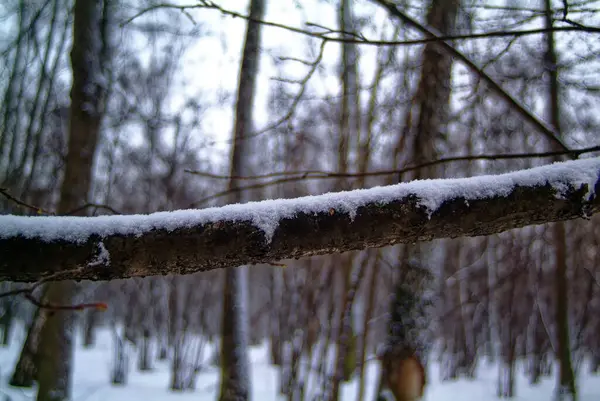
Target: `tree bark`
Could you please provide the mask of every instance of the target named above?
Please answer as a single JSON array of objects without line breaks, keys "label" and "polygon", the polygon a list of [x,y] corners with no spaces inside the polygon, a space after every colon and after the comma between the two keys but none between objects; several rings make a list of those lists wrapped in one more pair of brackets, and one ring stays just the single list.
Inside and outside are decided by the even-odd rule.
[{"label": "tree bark", "polygon": [[[158,227],[139,234],[125,232],[94,236],[80,243],[74,238],[79,228],[69,225],[64,228],[65,238],[48,242],[44,238],[20,236],[14,229],[12,236],[0,237],[0,280],[21,282],[36,281],[48,274],[62,272],[64,279],[108,280],[152,275],[181,274],[252,264],[268,263],[295,258],[437,239],[488,235],[525,226],[592,216],[600,210],[600,200],[595,196],[588,198],[589,186],[600,189],[598,174],[589,169],[598,167],[595,159],[567,162],[563,170],[559,165],[550,167],[549,174],[543,173],[539,181],[516,186],[508,192],[501,188],[495,193],[492,188],[498,177],[492,177],[486,187],[486,194],[452,198],[444,195],[449,186],[441,179],[436,196],[449,199],[431,213],[421,203],[428,193],[417,188],[409,194],[403,194],[385,204],[372,200],[357,208],[354,216],[340,209],[305,209],[281,220],[269,241],[264,231],[250,221],[241,221],[235,216],[204,224],[195,224],[170,230]],[[590,184],[568,178],[572,171],[583,166],[593,177]],[[27,220],[39,217],[0,216],[0,231],[5,218],[27,227]],[[262,212],[274,214],[282,204],[265,202]],[[110,256],[109,260],[99,261],[97,256],[100,240]],[[61,217],[47,217],[55,229],[60,231]],[[98,218],[87,218],[80,223],[94,225]]]}]

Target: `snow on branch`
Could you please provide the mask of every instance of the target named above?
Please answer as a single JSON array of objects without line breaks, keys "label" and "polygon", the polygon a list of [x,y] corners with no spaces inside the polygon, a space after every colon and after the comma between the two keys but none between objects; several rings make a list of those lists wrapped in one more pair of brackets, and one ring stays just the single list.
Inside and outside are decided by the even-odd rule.
[{"label": "snow on branch", "polygon": [[[600,204],[595,194],[600,184],[600,157],[549,165],[505,174],[456,179],[423,180],[376,188],[281,200],[271,200],[196,210],[183,210],[142,215],[86,217],[26,216],[0,215],[0,281],[37,281],[48,275],[73,270],[72,279],[106,280],[149,275],[183,274],[241,265],[276,262],[280,260],[443,238],[488,235],[524,226],[591,216],[599,210]],[[79,265],[87,268],[74,270]]]}]

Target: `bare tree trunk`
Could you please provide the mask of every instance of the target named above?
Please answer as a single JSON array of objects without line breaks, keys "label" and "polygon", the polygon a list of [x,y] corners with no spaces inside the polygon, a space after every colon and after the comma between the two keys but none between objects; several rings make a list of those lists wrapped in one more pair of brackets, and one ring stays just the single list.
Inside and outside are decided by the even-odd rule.
[{"label": "bare tree trunk", "polygon": [[2,123],[0,125],[3,129],[0,136],[0,172],[3,186],[11,183],[14,179],[11,163],[11,141],[13,144],[18,133],[13,126],[13,121],[21,117],[15,111],[17,103],[21,101],[17,95],[17,91],[18,79],[23,80],[23,75],[21,71],[23,62],[23,53],[27,53],[27,43],[26,38],[28,30],[27,3],[25,0],[19,1],[19,9],[18,13],[19,19],[19,34],[16,41],[16,46],[14,58],[2,103],[3,115]]},{"label": "bare tree trunk", "polygon": [[370,328],[370,324],[375,308],[377,289],[377,283],[378,273],[380,270],[381,251],[376,250],[369,254],[373,260],[366,284],[366,302],[363,325],[363,340],[358,354],[359,370],[359,389],[357,393],[356,401],[364,401],[365,399],[367,377],[366,376],[366,360],[369,338]]},{"label": "bare tree trunk", "polygon": [[[567,257],[566,228],[563,223],[555,223],[553,230],[553,236],[555,263],[556,318],[557,340],[557,356],[559,364],[559,378],[556,390],[556,400],[567,400],[576,401],[578,397],[574,370],[572,364],[571,348],[569,330],[569,303],[568,296]],[[546,46],[545,65],[547,69],[549,80],[549,87],[548,112],[551,123],[556,132],[561,133],[560,108],[560,92],[558,77],[558,64],[553,32],[546,32]],[[551,29],[553,24],[553,13],[551,0],[545,0],[545,22],[546,28]]]},{"label": "bare tree trunk", "polygon": [[[9,383],[11,386],[20,387],[32,387],[34,382],[37,378],[37,366],[36,359],[40,338],[42,328],[46,319],[46,310],[37,309],[35,313],[30,326],[19,357]],[[45,300],[45,288],[40,299]]]},{"label": "bare tree trunk", "polygon": [[95,345],[95,336],[96,330],[100,316],[99,315],[100,312],[96,310],[91,310],[86,313],[84,323],[83,342],[83,346],[87,348],[91,347]]},{"label": "bare tree trunk", "polygon": [[138,366],[138,370],[142,372],[152,371],[151,356],[151,339],[150,332],[148,328],[143,328],[141,337],[139,343]]},{"label": "bare tree trunk", "polygon": [[[348,172],[349,160],[352,150],[351,144],[355,141],[359,144],[360,138],[360,110],[358,80],[358,51],[355,43],[342,43],[342,49],[340,71],[340,78],[342,89],[338,138],[338,172]],[[352,315],[351,305],[347,302],[353,264],[354,254],[333,255],[334,263],[336,270],[336,281],[342,287],[334,322],[335,331],[333,338],[335,343],[334,370],[327,393],[327,399],[331,401],[338,401],[340,382],[346,379],[344,372],[348,363],[347,359],[350,349],[353,329],[351,325]],[[341,0],[338,12],[339,27],[342,32],[354,32],[355,26],[351,0]],[[342,179],[337,182],[337,190],[346,190],[350,187],[348,181]]]},{"label": "bare tree trunk", "polygon": [[9,346],[12,332],[13,325],[15,320],[15,315],[14,311],[15,307],[13,300],[5,300],[0,317],[0,346]]},{"label": "bare tree trunk", "polygon": [[[73,78],[72,84],[67,156],[58,209],[58,214],[65,214],[75,209],[86,200],[91,187],[94,158],[100,131],[101,120],[104,112],[107,82],[104,75],[109,56],[107,20],[110,0],[77,0],[74,9],[74,39],[71,52],[71,59]],[[37,357],[39,362],[38,377],[39,387],[37,401],[57,401],[70,399],[71,394],[72,356],[74,315],[72,311],[54,311],[47,319],[42,330],[39,351]],[[75,283],[71,281],[49,282],[46,297],[47,303],[63,305],[71,303],[75,294]]]},{"label": "bare tree trunk", "polygon": [[113,322],[112,328],[113,332],[113,341],[114,351],[110,375],[110,380],[113,385],[125,385],[127,381],[129,360],[129,356],[126,343],[123,336],[121,336],[118,332]]},{"label": "bare tree trunk", "polygon": [[[249,369],[249,364],[247,352],[248,336],[248,318],[246,308],[247,272],[245,267],[226,268],[223,300],[221,354],[221,385],[219,401],[239,401],[248,400],[250,396]],[[245,159],[249,155],[248,142],[244,137],[253,131],[252,115],[259,64],[259,49],[261,38],[261,24],[255,21],[262,19],[265,12],[265,0],[250,0],[250,15],[252,19],[248,21],[245,41],[241,63],[238,87],[234,133],[234,142],[232,146],[231,177],[245,175]],[[230,202],[235,203],[242,201],[240,192],[236,192]],[[229,182],[229,188],[233,188],[238,184],[233,177]]]},{"label": "bare tree trunk", "polygon": [[[411,162],[418,163],[428,160],[433,160],[437,157],[436,143],[447,140],[445,133],[451,89],[451,71],[453,60],[437,42],[425,44],[422,56],[421,74],[413,103],[407,110],[405,132],[410,134],[409,138],[412,147]],[[395,317],[392,321],[383,363],[377,396],[381,398],[386,387],[393,392],[397,401],[403,401],[408,393],[414,394],[413,389],[403,387],[399,384],[392,384],[389,380],[394,380],[399,371],[396,366],[404,362],[406,358],[414,353],[426,370],[428,350],[423,342],[410,337],[396,327],[402,319],[411,322],[421,312],[416,305],[427,304],[427,299],[417,299],[423,296],[422,291],[402,290],[403,283],[397,283],[397,304],[393,305]],[[431,0],[427,15],[427,24],[442,34],[450,34],[454,31],[460,0]],[[422,258],[422,245],[406,245],[399,261],[400,265],[409,266],[414,259],[420,263]],[[434,173],[433,169],[422,169],[410,178],[429,178]],[[397,147],[402,146],[406,138],[399,137]],[[423,334],[426,328],[416,328],[419,337]],[[423,371],[423,388],[425,385],[425,373]],[[399,181],[407,178],[400,176]],[[403,151],[396,148],[397,153]],[[414,304],[415,308],[409,307]],[[427,319],[426,315],[422,318]]]}]

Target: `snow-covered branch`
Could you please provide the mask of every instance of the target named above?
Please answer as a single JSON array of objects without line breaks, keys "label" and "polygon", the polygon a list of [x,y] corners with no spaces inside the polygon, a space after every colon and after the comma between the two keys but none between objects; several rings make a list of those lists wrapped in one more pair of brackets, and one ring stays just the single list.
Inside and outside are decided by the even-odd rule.
[{"label": "snow-covered branch", "polygon": [[[37,281],[47,275],[72,270],[72,279],[106,280],[136,276],[175,274],[184,274],[246,264],[268,263],[288,259],[442,238],[488,235],[524,226],[591,216],[599,210],[600,203],[595,195],[596,189],[600,189],[600,157],[561,163],[494,176],[416,181],[391,186],[283,200],[272,200],[197,210],[184,210],[146,215],[87,217],[24,216],[0,215],[0,280],[23,281]],[[77,265],[88,268],[73,270]],[[102,259],[97,250],[102,249]]]}]

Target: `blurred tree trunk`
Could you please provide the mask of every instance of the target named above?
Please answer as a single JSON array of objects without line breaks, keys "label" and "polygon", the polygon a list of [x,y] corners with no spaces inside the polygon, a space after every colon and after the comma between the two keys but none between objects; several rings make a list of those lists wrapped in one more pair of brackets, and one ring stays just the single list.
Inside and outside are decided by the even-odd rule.
[{"label": "blurred tree trunk", "polygon": [[[247,301],[246,297],[247,289],[247,275],[246,266],[225,269],[225,278],[223,299],[221,353],[221,384],[219,401],[242,401],[250,398],[250,377],[247,345],[248,341]],[[252,113],[255,96],[255,89],[259,66],[259,48],[261,40],[261,24],[255,21],[263,19],[266,5],[264,0],[250,0],[250,17],[253,19],[248,21],[240,69],[235,116],[234,140],[231,159],[229,189],[237,187],[237,181],[234,177],[246,174],[245,159],[250,156],[249,141],[244,137],[252,133],[253,129]],[[235,203],[242,201],[240,191],[231,197],[230,202]]]},{"label": "blurred tree trunk", "polygon": [[[271,364],[281,367],[282,363],[281,327],[282,323],[281,315],[282,307],[277,308],[273,307],[269,309],[269,326],[270,344],[269,342],[270,360]],[[271,269],[269,273],[270,283],[270,301],[271,305],[277,305],[282,298],[282,290],[283,272],[278,269]]]},{"label": "blurred tree trunk", "polygon": [[[445,128],[448,118],[448,112],[451,89],[451,73],[453,60],[442,47],[432,41],[423,47],[421,74],[412,105],[407,106],[404,129],[400,132],[395,151],[396,156],[405,153],[404,143],[411,144],[411,152],[408,158],[409,162],[416,164],[437,158],[436,143],[448,141]],[[413,311],[408,305],[424,305],[428,302],[426,298],[415,299],[430,291],[425,289],[421,292],[412,290],[410,295],[398,293],[400,287],[396,288],[397,301],[393,305],[393,315],[400,308],[405,315],[393,317],[384,357],[384,362],[394,355],[403,355],[405,349],[415,348],[419,358],[426,367],[428,348],[419,341],[401,336],[394,327],[400,319],[413,319],[412,314],[425,313],[417,308]],[[426,18],[427,25],[443,35],[451,35],[455,29],[460,0],[431,0]],[[409,266],[415,262],[420,263],[423,256],[422,245],[404,245],[400,265]],[[387,372],[384,365],[376,395],[379,399],[383,398],[388,377],[392,372]],[[421,169],[409,179],[431,178],[436,172],[432,169]],[[399,176],[399,181],[404,181],[407,177]],[[403,286],[400,281],[396,286]],[[401,137],[409,134],[408,138]]]},{"label": "blurred tree trunk", "polygon": [[83,342],[83,346],[87,348],[93,347],[95,344],[95,339],[96,329],[98,325],[100,317],[100,311],[93,309],[88,311],[85,315],[84,321]]},{"label": "blurred tree trunk", "polygon": [[363,319],[362,341],[360,347],[357,351],[358,356],[357,361],[359,364],[359,388],[357,394],[356,401],[364,401],[365,397],[367,381],[366,369],[367,359],[367,351],[369,343],[371,328],[371,320],[373,317],[376,301],[378,278],[380,270],[382,253],[380,249],[373,252],[369,252],[370,259],[372,259],[370,266],[370,270],[365,283],[365,299],[363,303],[365,310]]},{"label": "blurred tree trunk", "polygon": [[[360,114],[358,56],[358,50],[355,43],[342,43],[340,77],[342,92],[340,108],[338,140],[338,172],[347,172],[353,150],[352,143],[360,140]],[[335,343],[334,370],[328,390],[326,400],[335,401],[339,399],[339,387],[342,380],[346,381],[353,370],[346,360],[351,349],[353,336],[352,317],[352,305],[347,303],[352,270],[355,256],[359,253],[352,254],[332,255],[335,269],[335,283],[340,286],[340,296],[337,300],[337,306],[335,315],[333,339]],[[351,0],[341,0],[338,13],[339,28],[341,32],[355,32],[355,25]],[[343,178],[337,181],[337,190],[350,190],[350,183]]]},{"label": "blurred tree trunk", "polygon": [[11,337],[15,314],[15,306],[13,300],[5,300],[4,305],[1,312],[0,319],[0,333],[1,331],[0,340],[0,345],[5,346],[9,346]]},{"label": "blurred tree trunk", "polygon": [[[397,373],[393,368],[396,364],[401,363],[403,359],[414,355],[422,364],[425,369],[433,338],[429,327],[431,320],[433,301],[433,290],[434,277],[428,268],[418,265],[415,260],[398,270],[402,272],[394,285],[394,292],[390,306],[390,318],[386,343],[381,356],[383,363],[377,394],[378,399],[384,398],[384,394],[388,391],[392,391],[396,397],[409,389],[396,388],[392,383],[398,379],[393,376]],[[399,401],[404,401],[404,398],[395,398]]]},{"label": "blurred tree trunk", "polygon": [[125,385],[127,381],[128,368],[129,360],[125,341],[117,332],[116,327],[113,326],[114,335],[113,339],[114,351],[110,375],[111,384],[116,385]]},{"label": "blurred tree trunk", "polygon": [[[65,214],[77,208],[87,199],[91,186],[94,160],[106,98],[107,78],[105,74],[109,57],[108,40],[108,16],[111,0],[77,0],[74,8],[73,39],[71,58],[73,79],[71,91],[71,99],[68,144],[64,175],[61,186],[58,214]],[[56,401],[69,399],[71,395],[71,387],[74,315],[72,311],[53,311],[48,317],[42,329],[38,356],[38,401]],[[49,282],[45,299],[49,303],[63,305],[73,302],[75,291],[75,283],[70,281]]]},{"label": "blurred tree trunk", "polygon": [[[564,223],[556,223],[553,228],[553,240],[555,261],[556,319],[557,345],[557,356],[559,364],[559,378],[556,390],[556,400],[578,400],[575,375],[572,363],[571,347],[569,331],[569,322],[568,277],[566,228]],[[561,133],[561,121],[560,92],[558,76],[558,64],[553,31],[546,32],[546,52],[544,62],[548,75],[548,116],[552,125],[556,132]],[[545,0],[545,28],[551,29],[553,25],[553,12],[551,0]]]},{"label": "blurred tree trunk", "polygon": [[[20,118],[18,105],[21,101],[20,92],[18,88],[23,85],[25,77],[22,71],[24,63],[26,64],[27,45],[28,45],[26,38],[29,30],[29,14],[26,0],[19,1],[18,16],[18,36],[16,40],[14,52],[14,57],[1,106],[2,110],[2,122],[0,126],[2,130],[0,137],[0,177],[2,186],[6,186],[10,188],[15,179],[13,170],[15,164],[10,162],[14,159],[13,147],[18,133],[17,126],[17,122]],[[12,208],[9,203],[7,207]]]},{"label": "blurred tree trunk", "polygon": [[[451,92],[451,73],[453,60],[435,41],[425,45],[422,57],[421,75],[415,98],[414,104],[409,111],[408,128],[412,128],[412,146],[411,163],[418,163],[436,159],[437,153],[435,146],[436,142],[443,141],[448,141],[445,128],[448,118],[449,101]],[[427,24],[435,29],[443,35],[451,35],[455,29],[456,18],[461,0],[432,0],[427,16]],[[412,179],[431,178],[432,170],[422,169]],[[414,127],[410,127],[413,123]]]},{"label": "blurred tree trunk", "polygon": [[138,370],[142,372],[148,371],[152,371],[151,356],[151,339],[150,330],[144,327],[142,330],[141,337],[139,342],[138,365]]},{"label": "blurred tree trunk", "polygon": [[[11,386],[20,387],[32,387],[34,382],[37,378],[37,373],[36,356],[38,349],[40,338],[40,334],[45,321],[47,312],[46,310],[36,309],[34,316],[30,325],[19,357],[9,383]],[[39,299],[45,302],[45,286]]]}]

